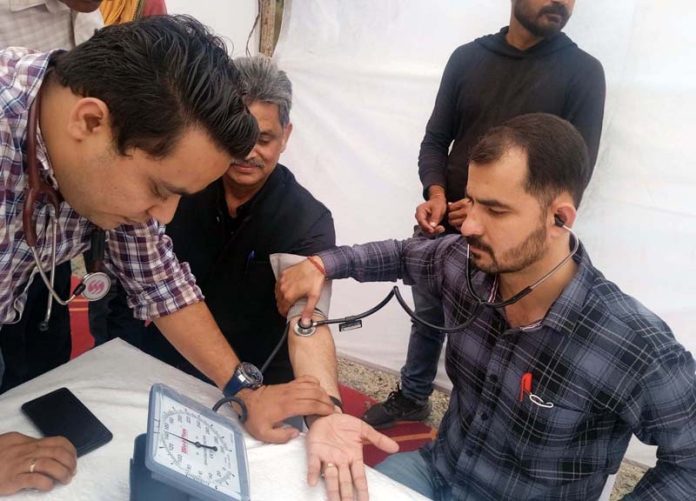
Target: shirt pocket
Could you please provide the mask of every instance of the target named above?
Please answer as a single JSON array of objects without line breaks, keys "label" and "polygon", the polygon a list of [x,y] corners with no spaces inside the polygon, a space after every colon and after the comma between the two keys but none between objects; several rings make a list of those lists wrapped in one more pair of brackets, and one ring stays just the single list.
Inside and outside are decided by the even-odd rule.
[{"label": "shirt pocket", "polygon": [[512,428],[507,436],[508,444],[517,462],[526,475],[535,482],[552,485],[585,479],[600,472],[606,466],[607,458],[606,447],[602,447],[602,440],[597,435],[599,417],[588,410],[583,409],[576,403],[563,400],[553,395],[539,395],[545,404],[553,403],[553,407],[544,407],[534,403],[527,394],[522,402],[518,402],[518,411],[513,419]]}]

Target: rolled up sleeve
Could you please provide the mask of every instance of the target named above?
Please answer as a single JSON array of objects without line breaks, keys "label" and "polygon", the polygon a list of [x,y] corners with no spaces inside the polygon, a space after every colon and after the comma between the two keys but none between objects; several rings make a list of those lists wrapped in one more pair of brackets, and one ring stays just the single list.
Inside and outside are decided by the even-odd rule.
[{"label": "rolled up sleeve", "polygon": [[122,226],[107,233],[108,237],[107,245],[108,251],[106,266],[121,282],[128,296],[128,304],[133,310],[135,317],[144,320],[150,320],[171,314],[185,307],[202,301],[204,297],[187,263],[180,263],[174,254],[171,240],[164,232],[164,227],[153,220],[146,224],[137,226]]}]

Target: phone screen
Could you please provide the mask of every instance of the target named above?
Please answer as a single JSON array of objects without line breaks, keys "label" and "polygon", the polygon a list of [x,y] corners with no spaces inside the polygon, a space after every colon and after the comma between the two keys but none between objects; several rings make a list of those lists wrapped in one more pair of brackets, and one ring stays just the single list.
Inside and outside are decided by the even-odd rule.
[{"label": "phone screen", "polygon": [[62,436],[68,439],[76,448],[78,457],[87,453],[109,442],[112,438],[112,434],[84,404],[67,388],[59,388],[59,389],[30,401],[22,405],[22,410],[34,423],[45,436]]}]

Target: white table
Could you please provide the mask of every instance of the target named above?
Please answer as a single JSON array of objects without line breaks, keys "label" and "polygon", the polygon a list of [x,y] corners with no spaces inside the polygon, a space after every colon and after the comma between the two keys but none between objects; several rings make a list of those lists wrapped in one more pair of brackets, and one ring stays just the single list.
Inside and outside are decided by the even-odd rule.
[{"label": "white table", "polygon": [[[57,487],[48,494],[25,491],[12,499],[40,499],[80,501],[109,500],[127,500],[129,496],[129,462],[133,452],[133,443],[136,436],[146,431],[149,390],[152,384],[162,382],[206,405],[212,406],[220,396],[219,390],[157,360],[143,353],[121,340],[113,340],[60,367],[9,391],[0,397],[0,432],[15,431],[37,437],[41,435],[20,409],[22,403],[64,386],[68,388],[113,432],[113,440],[108,444],[78,459],[77,473],[70,485]],[[312,488],[306,484],[306,460],[303,436],[283,445],[264,444],[246,435],[252,500],[325,500],[323,482]],[[367,476],[371,498],[375,500],[418,500],[427,499],[368,467]],[[219,411],[233,418],[230,408]]]}]

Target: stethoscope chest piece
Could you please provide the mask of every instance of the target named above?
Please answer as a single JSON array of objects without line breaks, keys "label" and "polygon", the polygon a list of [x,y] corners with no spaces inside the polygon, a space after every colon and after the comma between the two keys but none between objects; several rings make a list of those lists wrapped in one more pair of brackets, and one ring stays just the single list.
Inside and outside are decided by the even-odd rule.
[{"label": "stethoscope chest piece", "polygon": [[301,319],[297,321],[294,327],[294,332],[297,336],[304,337],[310,337],[314,335],[316,331],[316,322],[312,321],[310,322],[309,326],[302,325],[302,321]]},{"label": "stethoscope chest piece", "polygon": [[82,284],[84,288],[81,295],[89,301],[95,301],[103,298],[107,294],[111,287],[111,279],[105,272],[93,272],[85,275],[82,280]]}]

